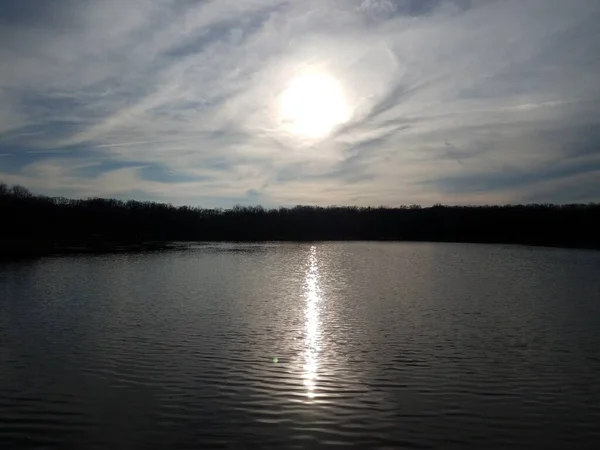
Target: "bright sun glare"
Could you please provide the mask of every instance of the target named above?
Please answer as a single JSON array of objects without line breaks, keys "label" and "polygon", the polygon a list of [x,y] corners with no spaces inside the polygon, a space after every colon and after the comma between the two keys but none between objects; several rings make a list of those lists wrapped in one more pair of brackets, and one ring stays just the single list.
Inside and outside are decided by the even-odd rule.
[{"label": "bright sun glare", "polygon": [[283,92],[280,99],[280,112],[281,118],[291,132],[300,136],[310,138],[322,138],[329,134],[334,127],[348,120],[349,110],[339,82],[328,74],[314,72],[301,75],[291,80]]}]

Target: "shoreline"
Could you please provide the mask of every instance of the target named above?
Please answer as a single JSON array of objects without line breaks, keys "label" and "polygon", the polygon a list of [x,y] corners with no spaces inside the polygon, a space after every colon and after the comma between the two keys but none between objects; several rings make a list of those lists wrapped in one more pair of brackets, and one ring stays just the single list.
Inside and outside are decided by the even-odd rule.
[{"label": "shoreline", "polygon": [[128,242],[106,242],[91,244],[83,242],[57,243],[50,243],[37,241],[21,242],[0,242],[0,261],[24,259],[32,259],[50,256],[88,255],[104,255],[128,253],[143,253],[186,249],[187,245],[202,243],[212,244],[219,243],[249,244],[272,243],[310,243],[343,242],[422,243],[459,244],[504,245],[513,245],[529,247],[600,251],[600,247],[592,244],[556,243],[526,242],[474,241],[424,240],[376,239],[320,239],[302,240],[280,239],[271,239],[267,240],[233,240],[147,241],[134,243]]}]

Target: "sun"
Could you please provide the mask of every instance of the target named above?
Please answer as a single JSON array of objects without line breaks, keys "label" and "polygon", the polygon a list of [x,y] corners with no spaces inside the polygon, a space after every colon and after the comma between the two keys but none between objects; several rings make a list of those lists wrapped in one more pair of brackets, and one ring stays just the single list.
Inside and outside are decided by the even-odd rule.
[{"label": "sun", "polygon": [[347,121],[349,116],[349,109],[339,82],[331,76],[324,73],[313,72],[300,75],[290,81],[280,96],[280,117],[285,127],[295,134],[310,139],[326,137],[332,131],[334,127]]}]

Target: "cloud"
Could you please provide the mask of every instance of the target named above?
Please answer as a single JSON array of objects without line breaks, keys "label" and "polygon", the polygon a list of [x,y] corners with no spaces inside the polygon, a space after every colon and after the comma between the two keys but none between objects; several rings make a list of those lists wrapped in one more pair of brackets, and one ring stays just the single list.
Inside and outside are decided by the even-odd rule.
[{"label": "cloud", "polygon": [[[0,85],[0,180],[21,183],[39,192],[71,196],[106,195],[218,206],[259,201],[269,205],[305,203],[329,204],[474,203],[597,200],[598,192],[589,186],[600,165],[598,138],[600,85],[594,75],[600,71],[599,3],[594,0],[427,0],[304,0],[214,0],[56,1],[10,0],[0,4],[0,56],[3,62]],[[278,116],[277,99],[288,82],[307,68],[323,71],[339,81],[351,112],[351,119],[324,138],[314,139],[292,135]]]}]

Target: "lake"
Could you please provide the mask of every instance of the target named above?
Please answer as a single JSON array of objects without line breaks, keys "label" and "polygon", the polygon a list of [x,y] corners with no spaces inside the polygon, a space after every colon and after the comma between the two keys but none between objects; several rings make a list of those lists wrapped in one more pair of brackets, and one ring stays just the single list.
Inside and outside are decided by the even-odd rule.
[{"label": "lake", "polygon": [[600,442],[600,252],[496,245],[355,242],[341,243],[191,244],[177,250],[151,253],[52,257],[0,264],[0,445],[15,448],[207,449],[212,448],[344,448],[385,449],[596,448]]}]

